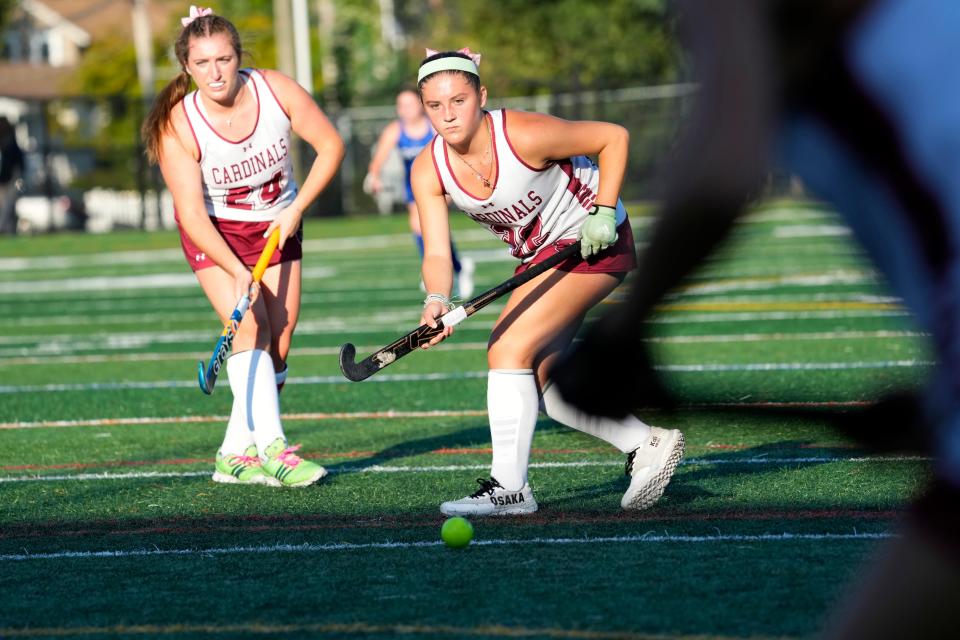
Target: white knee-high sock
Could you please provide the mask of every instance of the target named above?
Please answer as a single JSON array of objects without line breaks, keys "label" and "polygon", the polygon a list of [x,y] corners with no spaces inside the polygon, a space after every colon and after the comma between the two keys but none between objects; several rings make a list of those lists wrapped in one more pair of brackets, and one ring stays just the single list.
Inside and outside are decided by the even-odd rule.
[{"label": "white knee-high sock", "polygon": [[634,416],[630,416],[617,420],[586,414],[565,401],[559,391],[552,384],[547,383],[542,395],[541,409],[551,418],[560,423],[577,430],[592,435],[609,443],[626,453],[638,448],[649,436],[651,427]]},{"label": "white knee-high sock", "polygon": [[241,401],[243,409],[243,416],[247,429],[251,432],[261,458],[267,446],[278,438],[285,438],[281,424],[275,372],[270,355],[265,350],[255,349],[231,355],[227,361],[228,374],[235,401]]},{"label": "white knee-high sock", "polygon": [[219,451],[224,455],[231,454],[242,455],[248,447],[254,443],[253,433],[248,424],[243,400],[238,397],[234,397],[231,414],[227,426],[225,436]]},{"label": "white knee-high sock", "polygon": [[538,393],[532,369],[503,370],[493,369],[488,372],[488,386],[487,401],[493,453],[491,475],[507,490],[521,489],[527,481],[527,469],[532,441],[538,413]]}]

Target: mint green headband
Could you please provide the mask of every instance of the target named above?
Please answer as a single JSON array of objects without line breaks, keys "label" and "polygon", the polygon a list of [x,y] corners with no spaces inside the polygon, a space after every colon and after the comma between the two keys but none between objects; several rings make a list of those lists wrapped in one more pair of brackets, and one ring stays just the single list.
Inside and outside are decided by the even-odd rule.
[{"label": "mint green headband", "polygon": [[479,72],[476,64],[471,60],[457,56],[451,56],[433,60],[422,65],[419,70],[418,77],[418,84],[426,77],[438,72],[455,70],[473,74],[479,78]]}]

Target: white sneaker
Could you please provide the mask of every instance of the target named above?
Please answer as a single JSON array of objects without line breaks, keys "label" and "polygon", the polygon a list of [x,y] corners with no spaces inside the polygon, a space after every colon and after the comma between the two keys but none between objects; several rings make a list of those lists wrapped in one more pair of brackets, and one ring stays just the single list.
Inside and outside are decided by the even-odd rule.
[{"label": "white sneaker", "polygon": [[460,260],[461,269],[457,276],[457,287],[459,297],[464,301],[469,301],[474,291],[474,284],[473,277],[475,270],[475,262],[471,257],[462,256]]},{"label": "white sneaker", "polygon": [[471,495],[461,499],[442,503],[440,509],[443,514],[450,516],[479,516],[524,514],[536,512],[538,507],[529,484],[525,484],[521,489],[514,491],[509,491],[503,488],[494,478],[487,479],[481,478],[477,480],[481,487],[478,491]]},{"label": "white sneaker", "polygon": [[641,510],[650,507],[661,497],[684,453],[684,436],[679,430],[668,430],[652,426],[650,435],[645,443],[628,454],[625,472],[631,477],[631,482],[621,501],[622,508],[626,510]]}]

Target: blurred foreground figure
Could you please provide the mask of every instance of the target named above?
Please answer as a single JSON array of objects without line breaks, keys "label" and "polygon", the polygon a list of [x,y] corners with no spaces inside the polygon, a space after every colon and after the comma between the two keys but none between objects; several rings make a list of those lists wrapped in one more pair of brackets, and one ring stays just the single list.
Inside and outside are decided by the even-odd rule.
[{"label": "blurred foreground figure", "polygon": [[[600,319],[554,370],[553,379],[567,400],[589,413],[620,417],[640,405],[667,405],[670,401],[654,375],[643,342],[644,323],[656,302],[721,241],[774,160],[800,177],[814,193],[835,205],[922,327],[932,334],[939,364],[926,389],[921,414],[913,421],[926,426],[909,437],[933,442],[936,476],[926,495],[915,504],[901,537],[885,549],[860,593],[833,621],[826,635],[839,638],[945,637],[957,632],[952,622],[960,603],[960,273],[960,65],[960,4],[954,0],[690,0],[678,4],[701,87],[697,112],[685,132],[674,164],[668,171],[664,201],[627,301]],[[872,427],[881,435],[912,427],[886,416]],[[608,375],[612,363],[621,363],[616,376]]]}]

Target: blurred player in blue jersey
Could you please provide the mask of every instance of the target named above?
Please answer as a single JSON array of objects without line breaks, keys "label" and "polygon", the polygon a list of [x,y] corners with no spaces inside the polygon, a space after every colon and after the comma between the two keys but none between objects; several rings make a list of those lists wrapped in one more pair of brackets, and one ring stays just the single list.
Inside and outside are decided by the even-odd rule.
[{"label": "blurred player in blue jersey", "polygon": [[[956,637],[956,613],[960,604],[960,64],[960,3],[955,0],[729,0],[723,3],[691,0],[677,3],[701,85],[698,108],[682,139],[674,165],[668,169],[663,204],[627,302],[602,317],[555,369],[554,380],[569,401],[592,414],[619,416],[638,405],[665,403],[642,341],[643,326],[655,303],[719,243],[775,161],[803,179],[812,192],[834,204],[923,328],[931,334],[939,363],[913,416],[880,415],[867,439],[899,432],[910,446],[929,440],[934,454],[934,480],[914,506],[899,538],[883,551],[859,593],[837,614],[826,635],[837,638]],[[627,363],[620,376],[606,376],[612,362]]]},{"label": "blurred player in blue jersey", "polygon": [[[368,188],[375,195],[382,190],[381,172],[392,151],[398,149],[404,165],[404,190],[409,219],[409,225],[422,260],[424,252],[424,247],[418,211],[414,198],[411,185],[411,168],[414,160],[422,149],[428,145],[435,136],[435,132],[424,112],[419,96],[413,88],[405,88],[397,95],[396,102],[397,119],[386,126],[379,137],[374,154],[368,166]],[[475,266],[471,258],[459,257],[451,239],[451,246],[457,283],[457,292],[460,297],[466,300],[470,298],[474,289],[473,274]]]}]

